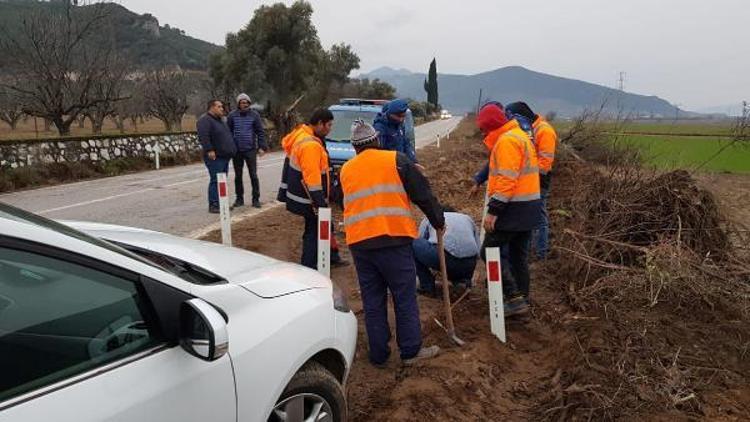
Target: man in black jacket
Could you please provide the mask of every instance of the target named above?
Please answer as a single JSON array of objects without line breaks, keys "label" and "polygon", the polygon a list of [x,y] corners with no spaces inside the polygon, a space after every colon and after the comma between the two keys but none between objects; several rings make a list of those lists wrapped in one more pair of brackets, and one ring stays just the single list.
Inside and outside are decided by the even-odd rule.
[{"label": "man in black jacket", "polygon": [[230,160],[234,157],[237,151],[233,137],[227,126],[222,120],[224,113],[224,108],[221,101],[214,99],[207,103],[207,112],[196,123],[198,136],[204,155],[204,161],[209,173],[208,195],[209,213],[219,213],[219,199],[217,185],[217,173],[227,173]]}]

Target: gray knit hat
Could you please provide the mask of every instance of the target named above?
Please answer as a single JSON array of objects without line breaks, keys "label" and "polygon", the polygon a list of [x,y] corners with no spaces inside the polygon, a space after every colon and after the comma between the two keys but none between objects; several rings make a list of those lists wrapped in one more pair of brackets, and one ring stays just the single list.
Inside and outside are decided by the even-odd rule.
[{"label": "gray knit hat", "polygon": [[242,93],[238,95],[236,99],[236,102],[238,105],[241,100],[245,100],[252,104],[252,102],[250,98],[247,94],[243,93]]},{"label": "gray knit hat", "polygon": [[367,145],[374,142],[378,142],[378,132],[373,127],[373,126],[361,119],[356,119],[352,122],[351,129],[351,142],[352,146],[359,147]]}]

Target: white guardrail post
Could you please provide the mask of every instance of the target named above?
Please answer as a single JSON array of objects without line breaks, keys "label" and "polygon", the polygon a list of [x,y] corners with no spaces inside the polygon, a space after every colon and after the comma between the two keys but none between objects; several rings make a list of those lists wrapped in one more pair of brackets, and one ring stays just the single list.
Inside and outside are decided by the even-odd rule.
[{"label": "white guardrail post", "polygon": [[160,147],[158,143],[153,148],[155,155],[155,169],[158,170],[160,169]]},{"label": "white guardrail post", "polygon": [[330,265],[331,243],[332,230],[331,221],[331,208],[318,208],[318,245],[317,270],[325,276],[330,277]]},{"label": "white guardrail post", "polygon": [[491,324],[491,331],[501,342],[506,343],[506,333],[502,284],[502,278],[500,248],[494,247],[485,249],[486,257],[486,266],[488,285],[489,308]]},{"label": "white guardrail post", "polygon": [[220,219],[221,224],[222,242],[224,246],[232,246],[231,224],[231,220],[227,179],[227,173],[218,173],[217,178],[217,185],[219,197]]}]

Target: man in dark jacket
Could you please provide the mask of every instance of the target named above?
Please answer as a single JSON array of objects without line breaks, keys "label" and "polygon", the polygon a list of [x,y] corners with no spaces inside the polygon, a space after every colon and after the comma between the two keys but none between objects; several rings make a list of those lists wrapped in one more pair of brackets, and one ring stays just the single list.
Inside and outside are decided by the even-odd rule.
[{"label": "man in dark jacket", "polygon": [[229,162],[236,153],[236,147],[231,133],[222,120],[224,110],[222,102],[214,99],[207,103],[207,112],[196,123],[198,136],[204,155],[204,161],[209,173],[210,179],[208,186],[209,213],[219,213],[219,199],[217,185],[217,173],[227,173]]},{"label": "man in dark jacket", "polygon": [[417,163],[415,149],[406,133],[405,122],[408,105],[406,101],[402,99],[396,99],[385,104],[374,120],[373,127],[378,133],[379,142],[382,149],[400,152],[406,155],[412,163]]},{"label": "man in dark jacket", "polygon": [[396,325],[397,341],[402,362],[407,365],[433,357],[439,353],[439,346],[423,347],[419,314],[416,297],[416,273],[412,243],[417,236],[417,227],[412,215],[411,202],[415,203],[423,212],[431,225],[442,232],[445,227],[443,212],[432,192],[428,181],[414,163],[401,152],[379,150],[378,137],[373,127],[361,120],[355,120],[352,125],[351,143],[357,155],[342,166],[340,177],[344,198],[344,223],[346,227],[346,240],[354,259],[362,298],[369,349],[369,361],[380,368],[385,365],[390,354],[389,341],[391,337],[387,309],[388,290],[393,298]]},{"label": "man in dark jacket", "polygon": [[261,208],[259,180],[257,174],[257,156],[262,157],[267,149],[264,126],[261,117],[257,111],[250,109],[251,101],[247,94],[242,93],[237,98],[237,109],[231,112],[227,119],[227,124],[232,134],[237,150],[233,160],[233,165],[235,173],[235,189],[236,199],[234,205],[236,207],[244,206],[243,167],[247,164],[252,186],[252,205],[256,208]]}]

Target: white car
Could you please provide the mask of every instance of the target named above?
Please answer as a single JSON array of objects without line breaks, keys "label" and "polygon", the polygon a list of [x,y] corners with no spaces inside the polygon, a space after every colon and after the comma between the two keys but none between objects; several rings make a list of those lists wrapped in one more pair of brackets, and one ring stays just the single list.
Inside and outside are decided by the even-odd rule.
[{"label": "white car", "polygon": [[442,110],[440,115],[440,119],[450,119],[453,117],[451,113],[446,110]]},{"label": "white car", "polygon": [[222,245],[185,239],[152,231],[91,223],[58,223],[0,203],[0,421],[26,422],[47,421],[201,421],[346,420],[346,404],[344,386],[355,354],[357,323],[341,292],[324,276],[303,267]]}]

